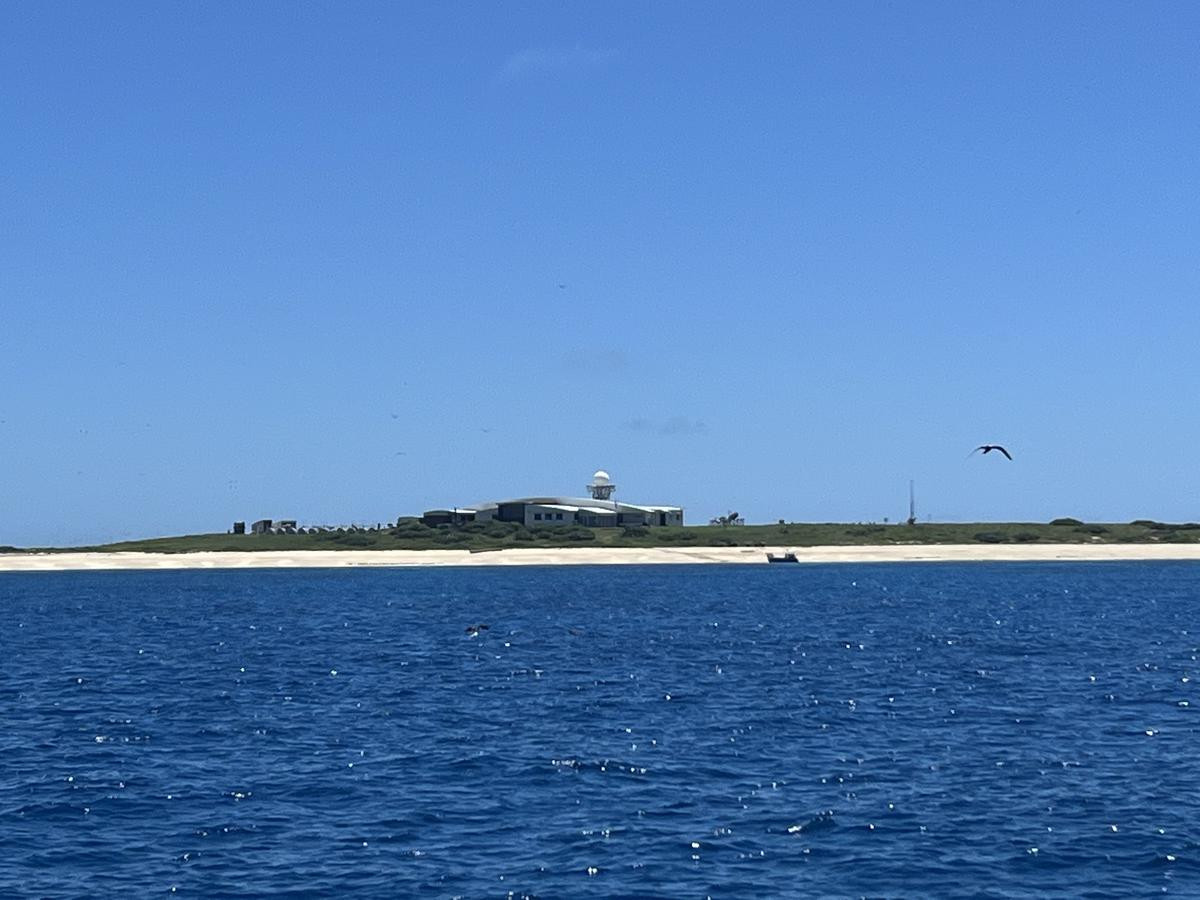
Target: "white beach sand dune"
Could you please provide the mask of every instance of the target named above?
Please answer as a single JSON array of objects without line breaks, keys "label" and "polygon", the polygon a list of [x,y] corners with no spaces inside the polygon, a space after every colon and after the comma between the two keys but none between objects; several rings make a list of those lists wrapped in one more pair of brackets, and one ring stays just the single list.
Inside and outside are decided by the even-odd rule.
[{"label": "white beach sand dune", "polygon": [[0,555],[0,571],[64,571],[68,570],[302,568],[452,566],[663,564],[767,564],[766,553],[794,552],[802,563],[1045,561],[1200,560],[1200,544],[1080,544],[990,545],[923,545],[780,547],[601,548],[597,547],[508,549],[474,553],[462,550],[300,551],[154,553],[22,553]]}]

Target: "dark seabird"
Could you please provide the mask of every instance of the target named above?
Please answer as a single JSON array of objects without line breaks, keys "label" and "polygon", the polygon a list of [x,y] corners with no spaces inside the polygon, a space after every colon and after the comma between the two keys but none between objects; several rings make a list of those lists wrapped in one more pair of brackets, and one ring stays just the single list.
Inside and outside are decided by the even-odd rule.
[{"label": "dark seabird", "polygon": [[975,449],[972,453],[982,451],[983,455],[985,455],[993,450],[998,451],[1004,455],[1007,459],[1012,460],[1012,456],[1003,446],[997,445],[981,445]]},{"label": "dark seabird", "polygon": [[480,624],[468,626],[465,630],[466,633],[472,636],[477,636],[482,631],[488,630],[489,628],[488,624],[484,623],[480,623]]}]

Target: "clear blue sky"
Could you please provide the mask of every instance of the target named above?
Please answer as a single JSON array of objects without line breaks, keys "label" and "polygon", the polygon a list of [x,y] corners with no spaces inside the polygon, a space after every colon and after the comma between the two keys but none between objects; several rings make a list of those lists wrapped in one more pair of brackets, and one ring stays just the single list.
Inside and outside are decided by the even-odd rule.
[{"label": "clear blue sky", "polygon": [[[902,519],[914,478],[920,515],[945,520],[1200,519],[1200,7],[1193,3],[756,3],[502,4],[232,3],[113,4],[6,2],[0,18],[0,544],[61,544],[226,529],[233,520],[383,521],[438,505],[537,493],[579,493],[594,468],[610,469],[626,500],[682,504],[692,522],[735,508],[752,521]],[[1016,460],[966,455],[981,442],[1004,442]]]}]

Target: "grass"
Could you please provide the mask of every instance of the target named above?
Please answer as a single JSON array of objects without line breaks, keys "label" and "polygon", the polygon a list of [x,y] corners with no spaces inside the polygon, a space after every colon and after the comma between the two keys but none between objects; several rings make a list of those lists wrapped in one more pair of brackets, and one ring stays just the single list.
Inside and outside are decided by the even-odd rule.
[{"label": "grass", "polygon": [[1200,523],[1173,524],[1142,520],[1127,524],[1082,522],[1072,519],[1055,520],[1061,524],[1023,523],[920,523],[912,526],[844,523],[794,523],[721,527],[708,525],[648,528],[584,528],[580,526],[550,526],[528,529],[513,523],[471,523],[458,527],[426,527],[415,519],[403,519],[394,527],[376,531],[283,535],[204,534],[155,538],[95,546],[67,548],[42,548],[47,552],[87,551],[176,553],[202,551],[385,550],[457,549],[479,551],[519,547],[564,547],[777,546],[792,547],[909,544],[1040,543],[1200,543]]}]

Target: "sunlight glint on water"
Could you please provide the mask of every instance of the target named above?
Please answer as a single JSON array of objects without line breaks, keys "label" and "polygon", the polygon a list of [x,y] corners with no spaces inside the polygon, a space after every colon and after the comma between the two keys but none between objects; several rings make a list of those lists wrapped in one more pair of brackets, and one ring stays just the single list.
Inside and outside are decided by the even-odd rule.
[{"label": "sunlight glint on water", "polygon": [[1200,568],[1191,564],[915,565],[595,568],[16,574],[0,576],[5,610],[0,786],[0,893],[180,893],[248,896],[286,890],[358,895],[759,896],[788,893],[1017,896],[1193,893],[1200,877],[1194,689],[1200,643],[1193,634]]}]

